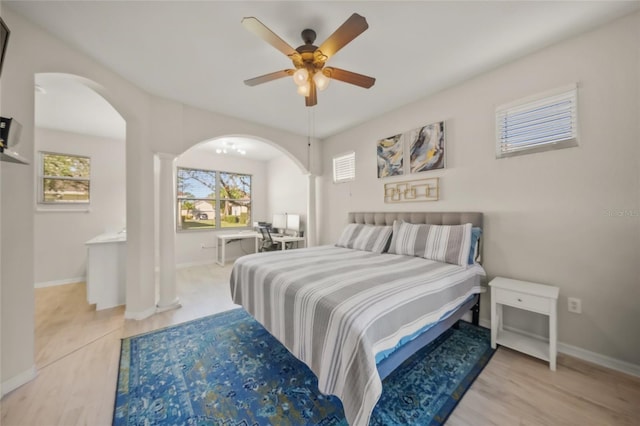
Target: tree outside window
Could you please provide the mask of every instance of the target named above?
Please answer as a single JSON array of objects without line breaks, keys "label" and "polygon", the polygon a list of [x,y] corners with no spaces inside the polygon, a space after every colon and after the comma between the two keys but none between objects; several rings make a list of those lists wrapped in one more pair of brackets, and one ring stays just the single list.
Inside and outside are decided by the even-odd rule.
[{"label": "tree outside window", "polygon": [[208,229],[251,226],[251,175],[186,168],[178,168],[177,190],[178,200],[178,230]]},{"label": "tree outside window", "polygon": [[39,202],[44,203],[56,203],[60,204],[69,203],[89,203],[90,199],[90,158],[82,156],[41,152],[41,190]]},{"label": "tree outside window", "polygon": [[251,194],[251,176],[232,173],[222,172],[220,175],[220,201],[221,223],[221,227],[245,227],[250,226]]}]

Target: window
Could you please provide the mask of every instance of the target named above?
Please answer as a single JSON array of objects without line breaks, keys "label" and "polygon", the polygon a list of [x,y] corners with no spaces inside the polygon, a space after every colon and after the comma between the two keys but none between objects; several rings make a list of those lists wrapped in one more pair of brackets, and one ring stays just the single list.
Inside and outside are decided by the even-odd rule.
[{"label": "window", "polygon": [[220,211],[221,227],[228,227],[241,226],[243,227],[250,226],[251,186],[251,176],[249,175],[221,172],[219,175],[219,189]]},{"label": "window", "polygon": [[88,157],[74,155],[42,152],[40,154],[41,165],[39,200],[40,203],[60,204],[88,204],[90,200],[90,158]]},{"label": "window", "polygon": [[215,194],[216,176],[216,172],[212,171],[182,168],[178,168],[177,173],[178,216],[180,219],[178,223],[178,229],[192,229],[215,228],[216,224],[215,208],[216,202]]},{"label": "window", "polygon": [[333,158],[333,177],[334,183],[340,183],[355,180],[355,155],[354,151],[346,154],[338,156]]},{"label": "window", "polygon": [[574,85],[499,107],[496,111],[496,127],[497,131],[496,152],[496,157],[500,158],[554,149],[577,146],[577,87]]},{"label": "window", "polygon": [[177,182],[178,230],[209,229],[236,227],[248,227],[251,223],[251,175],[186,168],[177,168]]}]

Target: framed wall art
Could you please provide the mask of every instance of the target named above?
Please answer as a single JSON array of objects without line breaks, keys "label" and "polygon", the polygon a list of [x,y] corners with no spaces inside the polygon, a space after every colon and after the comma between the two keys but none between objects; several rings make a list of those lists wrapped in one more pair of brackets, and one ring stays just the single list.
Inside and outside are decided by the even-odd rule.
[{"label": "framed wall art", "polygon": [[377,162],[378,178],[403,175],[404,173],[404,150],[403,135],[400,134],[382,139],[377,142]]},{"label": "framed wall art", "polygon": [[387,183],[384,186],[384,203],[412,202],[429,201],[437,201],[439,198],[439,178],[435,178],[417,179],[413,180]]},{"label": "framed wall art", "polygon": [[382,139],[377,142],[377,160],[378,178],[411,174],[441,169],[445,169],[445,125],[444,120],[410,130],[406,132]]},{"label": "framed wall art", "polygon": [[445,168],[445,142],[444,121],[434,123],[409,131],[409,156],[410,173],[416,173]]}]

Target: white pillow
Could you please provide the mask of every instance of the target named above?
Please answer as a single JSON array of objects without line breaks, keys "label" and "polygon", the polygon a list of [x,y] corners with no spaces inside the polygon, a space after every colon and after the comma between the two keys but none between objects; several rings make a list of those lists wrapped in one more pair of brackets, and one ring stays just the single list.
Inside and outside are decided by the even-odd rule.
[{"label": "white pillow", "polygon": [[432,260],[464,266],[468,265],[471,241],[471,232],[472,224],[456,225],[411,224],[405,222],[395,221],[393,226],[394,232],[389,249],[390,253],[421,257]]},{"label": "white pillow", "polygon": [[392,226],[380,226],[360,224],[349,224],[344,229],[341,236],[336,244],[336,246],[379,253],[382,253],[386,247],[392,232]]}]

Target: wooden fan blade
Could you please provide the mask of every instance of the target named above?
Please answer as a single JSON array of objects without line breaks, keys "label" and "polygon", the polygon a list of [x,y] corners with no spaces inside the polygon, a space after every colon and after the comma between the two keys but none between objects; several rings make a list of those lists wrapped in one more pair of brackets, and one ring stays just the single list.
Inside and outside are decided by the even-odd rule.
[{"label": "wooden fan blade", "polygon": [[295,70],[287,69],[285,70],[279,71],[267,74],[257,77],[250,79],[244,81],[245,84],[249,86],[254,86],[271,81],[277,79],[285,77],[290,76],[294,73]]},{"label": "wooden fan blade", "polygon": [[315,84],[312,78],[309,82],[310,84],[310,90],[309,95],[305,97],[305,104],[307,107],[311,107],[316,105],[317,103],[317,92]]},{"label": "wooden fan blade", "polygon": [[375,82],[375,78],[337,68],[331,67],[325,67],[323,71],[325,75],[333,79],[341,81],[362,87],[367,89],[373,86]]},{"label": "wooden fan blade", "polygon": [[257,19],[254,17],[244,17],[241,22],[244,27],[286,55],[290,56],[296,53],[296,50],[283,40]]},{"label": "wooden fan blade", "polygon": [[323,42],[318,49],[328,58],[332,56],[347,44],[354,39],[368,28],[368,24],[365,18],[355,12],[332,34]]}]

